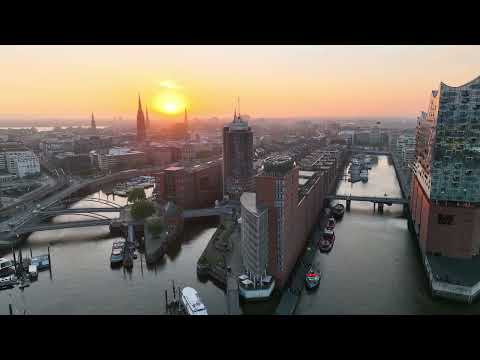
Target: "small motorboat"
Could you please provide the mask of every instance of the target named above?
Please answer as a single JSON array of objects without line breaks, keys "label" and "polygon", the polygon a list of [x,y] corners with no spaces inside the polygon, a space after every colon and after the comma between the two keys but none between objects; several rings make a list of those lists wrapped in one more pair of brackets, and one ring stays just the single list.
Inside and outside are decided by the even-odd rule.
[{"label": "small motorboat", "polygon": [[306,288],[310,290],[318,287],[320,283],[321,277],[321,272],[314,271],[313,268],[310,268],[305,277],[305,280]]},{"label": "small motorboat", "polygon": [[6,277],[15,273],[15,269],[13,261],[4,258],[0,258],[0,277]]},{"label": "small motorboat", "polygon": [[331,230],[335,228],[336,222],[334,218],[332,216],[330,219],[329,217],[326,227],[327,229]]},{"label": "small motorboat", "polygon": [[41,256],[36,256],[31,259],[31,261],[30,265],[34,265],[36,266],[38,271],[45,270],[50,268],[49,256],[47,255],[39,255]]},{"label": "small motorboat", "polygon": [[4,289],[13,288],[17,283],[18,285],[18,280],[16,276],[14,275],[8,275],[10,276],[0,277],[0,289]]},{"label": "small motorboat", "polygon": [[343,217],[345,210],[345,206],[342,204],[339,203],[332,207],[332,213],[333,215],[337,220]]},{"label": "small motorboat", "polygon": [[124,249],[122,248],[115,248],[115,246],[112,250],[110,261],[112,267],[118,266],[122,265],[124,258]]},{"label": "small motorboat", "polygon": [[333,247],[333,242],[326,239],[321,239],[323,240],[320,240],[318,245],[320,252],[325,253],[329,253]]},{"label": "small motorboat", "polygon": [[38,277],[38,270],[36,265],[29,265],[28,272],[30,280],[36,280]]}]

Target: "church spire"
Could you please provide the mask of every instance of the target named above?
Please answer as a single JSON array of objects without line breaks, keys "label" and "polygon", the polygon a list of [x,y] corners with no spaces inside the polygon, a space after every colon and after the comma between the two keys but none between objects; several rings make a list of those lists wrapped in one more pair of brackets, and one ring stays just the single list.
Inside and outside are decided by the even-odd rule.
[{"label": "church spire", "polygon": [[91,129],[96,130],[96,125],[93,112],[92,111],[91,118]]},{"label": "church spire", "polygon": [[140,93],[139,95],[138,93],[138,101],[137,122],[137,141],[142,143],[145,139],[145,120],[141,105]]},{"label": "church spire", "polygon": [[145,124],[145,128],[148,129],[150,128],[150,122],[148,114],[148,108],[146,104],[146,112],[145,116],[146,114]]}]

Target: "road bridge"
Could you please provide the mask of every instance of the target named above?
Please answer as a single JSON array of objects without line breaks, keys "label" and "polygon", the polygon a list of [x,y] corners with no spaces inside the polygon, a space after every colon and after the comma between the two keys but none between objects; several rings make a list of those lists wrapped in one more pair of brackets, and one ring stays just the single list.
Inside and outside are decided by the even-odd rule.
[{"label": "road bridge", "polygon": [[352,153],[358,154],[375,155],[385,155],[390,156],[392,155],[390,151],[378,150],[372,150],[360,148],[358,148],[353,147],[348,150]]}]

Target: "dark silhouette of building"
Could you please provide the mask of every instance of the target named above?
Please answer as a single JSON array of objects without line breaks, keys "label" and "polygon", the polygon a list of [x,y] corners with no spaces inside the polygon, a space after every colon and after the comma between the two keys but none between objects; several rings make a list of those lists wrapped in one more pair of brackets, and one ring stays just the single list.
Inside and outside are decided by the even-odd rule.
[{"label": "dark silhouette of building", "polygon": [[185,130],[188,136],[188,129],[189,131],[188,123],[187,110],[185,107],[184,118],[184,122]]},{"label": "dark silhouette of building", "polygon": [[172,166],[155,175],[156,179],[155,195],[157,200],[161,203],[172,201],[177,205],[183,209],[196,208],[206,208],[215,206],[215,200],[221,200],[222,196],[222,188],[221,165],[220,161],[211,161],[207,163],[190,166]]},{"label": "dark silhouette of building", "polygon": [[148,130],[150,129],[150,120],[148,114],[148,109],[146,105],[146,112],[145,116],[146,114],[145,125],[145,129]]},{"label": "dark silhouette of building", "polygon": [[142,109],[141,100],[139,94],[138,101],[137,122],[137,140],[138,142],[142,142],[144,141],[146,136],[145,125],[145,120],[144,115]]},{"label": "dark silhouette of building", "polygon": [[241,193],[254,190],[254,178],[253,155],[254,151],[253,146],[253,133],[247,122],[241,119],[240,113],[238,117],[235,110],[234,118],[232,122],[224,126],[223,131],[223,152],[224,174],[224,195],[228,195],[231,200],[240,200]]},{"label": "dark silhouette of building", "polygon": [[95,131],[96,129],[96,123],[94,118],[94,114],[92,112],[91,117],[91,129]]}]

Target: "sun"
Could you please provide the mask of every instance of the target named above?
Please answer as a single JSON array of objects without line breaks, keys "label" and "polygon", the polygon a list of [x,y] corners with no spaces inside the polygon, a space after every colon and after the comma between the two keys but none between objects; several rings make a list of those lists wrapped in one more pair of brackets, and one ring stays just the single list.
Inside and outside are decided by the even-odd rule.
[{"label": "sun", "polygon": [[182,112],[186,107],[186,102],[185,97],[181,94],[170,89],[168,89],[156,95],[153,100],[153,106],[156,111],[166,114],[174,115]]}]

